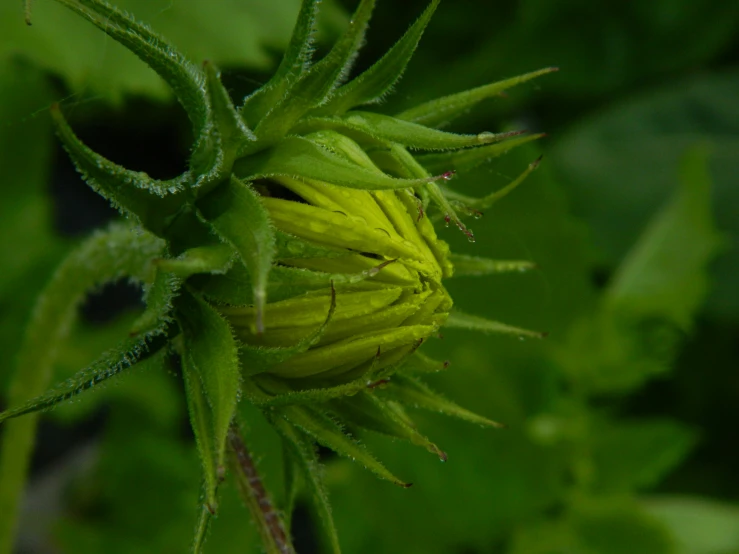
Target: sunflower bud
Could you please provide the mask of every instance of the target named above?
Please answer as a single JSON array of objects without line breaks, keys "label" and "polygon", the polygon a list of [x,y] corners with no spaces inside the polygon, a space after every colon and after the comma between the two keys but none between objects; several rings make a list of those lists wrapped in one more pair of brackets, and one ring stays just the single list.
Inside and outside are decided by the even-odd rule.
[{"label": "sunflower bud", "polygon": [[[506,187],[478,200],[454,191],[445,184],[457,171],[478,165],[540,136],[509,133],[454,134],[437,129],[482,100],[554,69],[550,68],[433,100],[392,116],[359,108],[380,102],[401,76],[439,1],[434,0],[407,32],[377,63],[348,83],[343,82],[363,40],[375,0],[361,0],[347,29],[327,55],[314,64],[312,39],[319,0],[304,0],[287,52],[273,79],[235,106],[212,63],[195,66],[152,30],[101,0],[58,0],[131,50],[166,81],[189,116],[196,138],[187,172],[164,182],[122,167],[90,150],[76,137],[56,105],[52,110],[58,135],[88,184],[112,202],[130,221],[89,238],[61,267],[41,299],[22,359],[38,360],[38,372],[50,375],[53,358],[32,338],[62,335],[77,300],[94,284],[128,275],[145,284],[147,309],[118,347],[57,388],[2,412],[0,421],[50,407],[115,376],[144,358],[164,359],[170,351],[179,352],[191,422],[203,464],[205,499],[194,550],[202,546],[230,452],[250,507],[270,551],[290,552],[288,533],[279,525],[236,427],[239,400],[258,406],[284,440],[287,463],[300,471],[336,553],[338,547],[313,447],[316,442],[356,461],[383,478],[406,487],[341,427],[367,428],[423,446],[446,461],[446,454],[417,430],[404,407],[425,408],[493,427],[497,424],[460,407],[430,390],[415,374],[445,369],[448,364],[431,360],[416,350],[443,326],[532,337],[540,334],[452,311],[452,301],[442,282],[454,273],[479,275],[529,269],[532,263],[454,255],[436,234],[431,220],[451,222],[474,241],[462,217],[475,216],[519,185],[538,164],[538,159]],[[49,330],[46,322],[59,320],[59,329]],[[22,371],[35,370],[30,361]]]}]

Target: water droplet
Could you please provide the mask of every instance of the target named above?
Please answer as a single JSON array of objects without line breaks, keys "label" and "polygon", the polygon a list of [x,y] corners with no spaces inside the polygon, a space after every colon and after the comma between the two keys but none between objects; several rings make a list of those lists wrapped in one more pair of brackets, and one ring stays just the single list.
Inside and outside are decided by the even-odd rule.
[{"label": "water droplet", "polygon": [[477,135],[478,140],[483,141],[489,141],[495,139],[496,135],[494,133],[488,132],[482,132]]},{"label": "water droplet", "polygon": [[526,337],[522,335],[519,335],[518,338],[519,341],[525,341],[526,339]]},{"label": "water droplet", "polygon": [[441,175],[441,178],[447,181],[451,180],[456,174],[456,170],[452,170],[446,172]]},{"label": "water droplet", "polygon": [[448,227],[451,221],[451,217],[450,214],[445,214],[444,217],[445,226]]}]

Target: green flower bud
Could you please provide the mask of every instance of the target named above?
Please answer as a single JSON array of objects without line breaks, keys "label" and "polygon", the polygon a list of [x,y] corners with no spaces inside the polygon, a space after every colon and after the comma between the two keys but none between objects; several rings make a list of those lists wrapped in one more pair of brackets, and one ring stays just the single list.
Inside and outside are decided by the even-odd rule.
[{"label": "green flower bud", "polygon": [[425,408],[490,426],[497,424],[462,408],[430,390],[415,375],[446,368],[417,351],[420,345],[443,326],[529,336],[541,335],[454,311],[443,281],[454,273],[479,275],[529,269],[532,263],[455,256],[435,232],[431,219],[450,221],[474,241],[461,216],[476,215],[519,185],[538,164],[538,160],[506,187],[482,199],[468,198],[445,186],[455,171],[475,166],[539,136],[516,133],[461,135],[436,129],[484,99],[554,69],[546,69],[427,102],[393,116],[356,109],[379,102],[400,77],[439,1],[434,0],[387,55],[348,84],[343,81],[363,39],[375,1],[362,0],[342,37],[322,60],[312,63],[312,39],[318,0],[304,0],[286,56],[272,79],[235,107],[212,64],[194,65],[145,26],[101,0],[58,0],[127,47],[166,81],[191,119],[195,140],[188,170],[172,180],[160,181],[122,167],[92,151],[77,138],[57,106],[52,110],[59,137],[86,181],[129,219],[89,239],[62,264],[40,301],[24,352],[24,372],[50,373],[53,360],[33,338],[63,335],[76,303],[90,287],[127,274],[145,285],[147,309],[118,347],[68,381],[43,395],[44,380],[33,381],[35,394],[12,399],[16,407],[0,414],[0,421],[50,407],[115,376],[146,357],[163,362],[172,350],[180,354],[187,401],[205,478],[204,505],[194,550],[200,550],[210,516],[217,511],[217,490],[230,455],[246,499],[270,552],[289,552],[289,533],[279,526],[234,422],[242,399],[260,408],[285,442],[288,462],[299,469],[324,522],[335,553],[338,547],[313,447],[317,442],[357,461],[383,478],[407,487],[341,429],[339,422],[409,440],[446,460],[446,455],[416,429],[403,406]]}]

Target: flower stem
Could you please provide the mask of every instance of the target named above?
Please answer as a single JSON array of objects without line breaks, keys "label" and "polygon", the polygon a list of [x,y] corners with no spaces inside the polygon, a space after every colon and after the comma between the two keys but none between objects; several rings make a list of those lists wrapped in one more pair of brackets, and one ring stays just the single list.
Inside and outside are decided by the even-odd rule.
[{"label": "flower stem", "polygon": [[234,423],[230,428],[228,437],[231,465],[235,475],[238,489],[243,501],[250,511],[254,522],[259,532],[267,554],[296,554],[280,514],[276,511],[262,482],[253,459],[241,435],[238,425]]}]

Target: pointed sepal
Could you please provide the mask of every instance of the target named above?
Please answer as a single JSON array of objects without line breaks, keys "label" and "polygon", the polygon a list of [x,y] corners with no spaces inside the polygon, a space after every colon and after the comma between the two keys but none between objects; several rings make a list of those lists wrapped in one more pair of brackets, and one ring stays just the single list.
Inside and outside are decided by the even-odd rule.
[{"label": "pointed sepal", "polygon": [[447,454],[417,430],[400,405],[392,401],[377,397],[370,389],[351,397],[334,400],[327,404],[330,409],[339,416],[341,421],[389,436],[403,439],[422,447],[439,457],[441,461],[447,461]]},{"label": "pointed sepal", "polygon": [[438,98],[411,108],[396,115],[395,117],[427,126],[437,127],[449,122],[469,110],[482,100],[498,95],[507,89],[545,74],[557,71],[556,67],[549,67],[512,78],[479,87],[466,91]]},{"label": "pointed sepal", "polygon": [[545,338],[548,334],[544,332],[533,331],[513,326],[503,323],[464,313],[455,309],[450,314],[443,327],[451,329],[461,329],[481,332],[488,334],[501,334],[512,335],[522,339],[527,338]]},{"label": "pointed sepal", "polygon": [[505,427],[499,423],[480,416],[458,405],[432,390],[426,385],[417,379],[406,375],[395,374],[388,385],[377,389],[380,395],[394,400],[406,406],[432,411],[484,426],[499,428]]},{"label": "pointed sepal", "polygon": [[348,83],[337,89],[327,102],[315,111],[315,115],[323,115],[340,114],[356,106],[380,102],[392,89],[402,76],[432,16],[439,4],[439,0],[432,0],[428,7],[397,43],[376,63],[363,73]]},{"label": "pointed sepal", "polygon": [[286,455],[285,463],[294,467],[299,473],[305,489],[306,496],[319,520],[320,524],[319,528],[322,532],[322,540],[325,550],[332,554],[341,554],[338,536],[331,512],[328,496],[323,480],[323,470],[320,466],[313,443],[301,432],[281,418],[273,418],[273,424],[282,437]]},{"label": "pointed sepal", "polygon": [[166,226],[184,203],[184,198],[173,193],[181,192],[187,185],[187,175],[182,176],[169,181],[160,181],[152,179],[145,173],[132,171],[122,167],[101,156],[82,143],[74,133],[64,117],[57,104],[50,109],[57,134],[84,180],[97,192],[126,215],[130,215],[139,220],[144,227],[161,237],[166,231]]},{"label": "pointed sepal", "polygon": [[[212,428],[211,434],[212,443],[206,447],[212,449],[216,472],[221,475],[225,472],[227,436],[236,408],[240,392],[240,370],[237,345],[229,325],[216,310],[207,303],[188,292],[184,292],[176,301],[177,317],[184,336],[184,348],[183,357],[187,357],[188,371],[200,380],[198,384],[190,383],[197,393],[198,386],[207,400]],[[203,460],[209,457],[204,453],[200,453]],[[215,494],[214,490],[209,492]]]},{"label": "pointed sepal", "polygon": [[333,450],[338,454],[358,463],[379,477],[406,488],[411,485],[400,480],[391,473],[359,443],[344,432],[340,425],[328,416],[317,410],[308,406],[300,406],[296,405],[275,408],[275,412],[309,435],[320,444]]},{"label": "pointed sepal", "polygon": [[194,135],[199,136],[207,121],[209,109],[204,77],[202,72],[183,55],[163,38],[122,11],[101,0],[56,0],[89,21],[112,38],[120,43],[138,57],[159,75],[171,88],[192,122]]},{"label": "pointed sepal", "polygon": [[466,255],[451,253],[450,260],[454,266],[454,277],[465,276],[481,276],[504,273],[517,272],[523,273],[531,270],[537,267],[535,263],[524,260],[498,260]]},{"label": "pointed sepal", "polygon": [[229,182],[223,184],[198,202],[199,213],[205,222],[209,223],[222,240],[232,246],[249,272],[251,279],[256,316],[255,321],[258,333],[264,330],[263,312],[266,303],[268,276],[275,256],[275,242],[274,233],[269,216],[258,195],[250,185],[232,177]]}]

